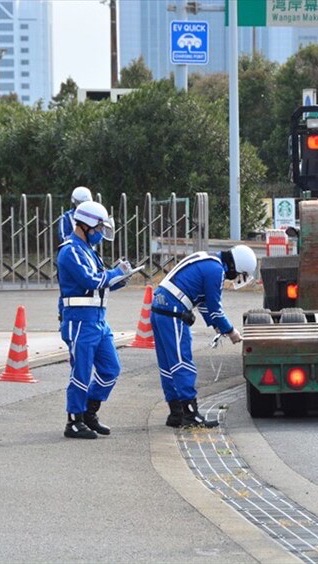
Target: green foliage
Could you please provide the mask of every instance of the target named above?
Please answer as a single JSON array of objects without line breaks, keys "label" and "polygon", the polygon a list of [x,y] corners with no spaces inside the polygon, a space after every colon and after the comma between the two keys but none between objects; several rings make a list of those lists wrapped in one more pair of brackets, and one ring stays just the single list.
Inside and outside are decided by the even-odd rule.
[{"label": "green foliage", "polygon": [[242,138],[259,148],[260,154],[262,157],[263,141],[269,138],[275,123],[275,117],[273,111],[276,94],[276,76],[278,65],[266,60],[261,54],[257,53],[251,57],[246,55],[242,56],[239,61],[239,103],[240,125],[240,134]]},{"label": "green foliage", "polygon": [[70,76],[65,82],[61,83],[59,93],[53,97],[51,102],[49,105],[49,109],[57,107],[64,107],[69,103],[77,100],[77,96],[78,88],[76,84]]},{"label": "green foliage", "polygon": [[[240,136],[243,141],[248,141],[258,148],[259,154],[268,167],[271,159],[266,150],[265,143],[269,138],[275,125],[275,119],[274,110],[276,94],[276,77],[278,70],[278,65],[267,60],[261,54],[257,53],[252,56],[244,55],[240,57],[238,66],[239,78],[239,102]],[[229,85],[228,76],[224,74],[203,75],[197,74],[191,74],[189,80],[189,92],[205,97],[209,101],[223,100],[225,116],[229,115]]]},{"label": "green foliage", "polygon": [[[229,181],[228,126],[223,100],[211,102],[202,97],[176,91],[169,80],[145,84],[115,104],[108,101],[97,102],[87,101],[83,104],[70,101],[49,111],[12,104],[8,112],[4,111],[0,103],[0,149],[1,153],[0,172],[2,187],[9,194],[39,194],[50,193],[68,206],[71,192],[76,185],[88,185],[94,193],[101,192],[107,208],[118,205],[120,195],[124,192],[131,207],[130,212],[134,212],[136,203],[143,206],[146,193],[150,192],[156,199],[168,199],[173,191],[179,197],[189,197],[192,203],[197,192],[207,192],[209,196],[211,217],[210,236],[215,237],[229,237]],[[255,211],[261,192],[260,184],[265,174],[265,169],[251,146],[243,143],[241,181],[244,229],[250,230],[258,226],[259,216]]]},{"label": "green foliage", "polygon": [[9,104],[14,102],[18,102],[18,97],[16,93],[13,92],[7,95],[4,95],[0,96],[0,103],[9,103]]},{"label": "green foliage", "polygon": [[209,75],[203,75],[199,73],[194,73],[189,76],[188,85],[189,93],[203,96],[211,102],[218,100],[221,98],[228,101],[229,82],[228,75],[224,73],[217,73]]},{"label": "green foliage", "polygon": [[241,235],[244,240],[250,231],[261,229],[264,224],[264,213],[265,209],[260,200],[265,197],[264,185],[263,185],[266,174],[266,167],[260,160],[257,155],[257,150],[247,142],[241,145],[240,159],[241,187]]},{"label": "green foliage", "polygon": [[131,63],[126,67],[121,68],[121,80],[119,84],[119,88],[138,88],[142,85],[151,82],[153,78],[151,70],[145,65],[145,61],[141,55],[138,59],[133,59]]}]

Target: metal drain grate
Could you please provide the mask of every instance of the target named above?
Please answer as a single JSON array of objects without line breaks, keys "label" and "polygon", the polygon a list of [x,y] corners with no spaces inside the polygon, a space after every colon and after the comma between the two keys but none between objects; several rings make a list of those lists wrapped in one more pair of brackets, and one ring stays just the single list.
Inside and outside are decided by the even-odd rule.
[{"label": "metal drain grate", "polygon": [[[224,422],[226,410],[220,409],[218,414],[220,423],[219,427],[212,429],[184,429],[176,431],[179,445],[183,456],[196,477],[234,509],[239,512],[248,520],[263,530],[290,552],[305,562],[318,563],[318,518],[273,487],[260,480],[250,469],[240,455],[234,443],[226,433]],[[209,406],[208,411],[215,411],[220,404],[229,404],[244,397],[244,388],[240,386],[234,390],[223,392],[205,401],[204,407]]]}]

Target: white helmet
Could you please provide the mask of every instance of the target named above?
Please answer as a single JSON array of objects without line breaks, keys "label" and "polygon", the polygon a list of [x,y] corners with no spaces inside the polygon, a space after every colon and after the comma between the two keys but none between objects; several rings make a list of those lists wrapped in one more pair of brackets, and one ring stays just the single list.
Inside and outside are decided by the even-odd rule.
[{"label": "white helmet", "polygon": [[93,200],[91,193],[91,191],[87,188],[83,186],[79,186],[74,189],[71,196],[71,202],[77,207],[80,203]]},{"label": "white helmet", "polygon": [[247,246],[242,244],[243,245],[238,245],[232,248],[231,251],[233,257],[236,273],[245,273],[252,276],[256,268],[257,264],[257,260],[254,252],[251,248]]},{"label": "white helmet", "polygon": [[253,274],[256,268],[257,264],[257,260],[254,251],[249,247],[245,245],[237,245],[231,249],[235,270],[237,272],[237,276],[233,281],[234,289],[239,289],[249,284],[253,279]]},{"label": "white helmet", "polygon": [[113,218],[109,216],[107,211],[105,207],[101,204],[97,202],[91,201],[87,201],[78,205],[74,213],[74,220],[83,223],[88,226],[92,228],[103,225],[102,235],[103,233],[103,238],[110,241],[114,241],[115,231],[115,226]]}]

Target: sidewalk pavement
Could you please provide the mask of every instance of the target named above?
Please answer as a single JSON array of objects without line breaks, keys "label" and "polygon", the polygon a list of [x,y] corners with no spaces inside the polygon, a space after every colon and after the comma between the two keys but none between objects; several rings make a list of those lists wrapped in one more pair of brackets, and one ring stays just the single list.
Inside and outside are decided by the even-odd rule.
[{"label": "sidewalk pavement", "polygon": [[[61,340],[60,332],[38,332],[32,331],[27,333],[28,357],[28,364],[31,369],[68,360],[69,357],[67,345]],[[6,332],[0,332],[0,374],[6,365],[10,348],[12,333]],[[114,332],[115,343],[117,348],[125,345],[133,340],[135,333],[131,331],[125,332]]]},{"label": "sidewalk pavement", "polygon": [[[68,348],[62,340],[58,329],[59,323],[57,319],[57,306],[59,294],[58,289],[15,290],[2,292],[2,302],[1,306],[2,314],[0,321],[0,371],[4,369],[8,357],[17,308],[21,305],[25,306],[26,326],[26,334],[28,349],[28,359],[30,368],[34,368],[68,360]],[[116,348],[123,346],[133,340],[135,333],[132,328],[137,327],[138,317],[143,303],[144,287],[138,287],[122,292],[120,300],[111,294],[107,315],[108,320],[114,333]],[[116,310],[120,301],[119,316]]]}]

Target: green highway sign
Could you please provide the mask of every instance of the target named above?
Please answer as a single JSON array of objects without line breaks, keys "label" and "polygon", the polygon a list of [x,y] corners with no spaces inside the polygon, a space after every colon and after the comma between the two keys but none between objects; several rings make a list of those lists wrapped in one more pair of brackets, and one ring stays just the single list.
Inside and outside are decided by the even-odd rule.
[{"label": "green highway sign", "polygon": [[[262,27],[265,26],[293,26],[297,27],[318,26],[318,0],[237,0],[238,10],[238,26]],[[230,0],[225,0],[225,22],[228,26],[228,5]]]}]

